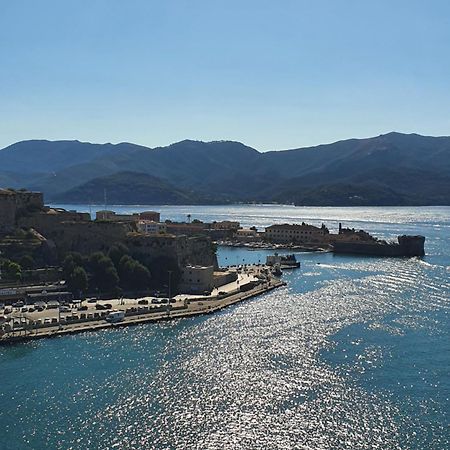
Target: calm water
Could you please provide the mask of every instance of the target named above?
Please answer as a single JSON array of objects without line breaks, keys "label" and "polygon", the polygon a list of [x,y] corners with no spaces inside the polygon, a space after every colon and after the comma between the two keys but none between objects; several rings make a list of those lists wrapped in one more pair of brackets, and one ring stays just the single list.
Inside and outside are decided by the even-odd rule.
[{"label": "calm water", "polygon": [[[337,227],[338,221],[357,228],[364,228],[383,238],[391,238],[400,233],[419,233],[427,236],[425,259],[386,259],[299,253],[302,269],[284,275],[288,286],[209,316],[47,340],[0,348],[0,449],[127,449],[150,448],[225,449],[446,449],[450,447],[450,208],[301,208],[273,206],[115,208],[128,211],[160,209],[164,218],[180,219],[190,212],[193,218],[208,220],[235,218],[245,225],[263,226],[276,222],[308,221]],[[268,252],[221,249],[218,255],[222,264],[263,261]]]}]

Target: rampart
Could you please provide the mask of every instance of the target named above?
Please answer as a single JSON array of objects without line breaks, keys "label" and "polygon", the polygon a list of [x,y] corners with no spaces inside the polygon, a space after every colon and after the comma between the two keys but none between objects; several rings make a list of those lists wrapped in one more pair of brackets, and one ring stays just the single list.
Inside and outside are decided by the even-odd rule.
[{"label": "rampart", "polygon": [[43,208],[43,193],[6,189],[0,189],[0,233],[7,233],[13,230],[17,223],[18,218],[29,213],[35,212]]}]

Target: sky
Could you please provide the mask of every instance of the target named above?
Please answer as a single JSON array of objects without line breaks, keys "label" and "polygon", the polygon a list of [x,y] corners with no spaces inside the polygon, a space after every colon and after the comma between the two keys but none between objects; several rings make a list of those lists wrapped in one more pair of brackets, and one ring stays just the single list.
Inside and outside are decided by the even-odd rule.
[{"label": "sky", "polygon": [[131,142],[152,147],[166,145],[183,139],[240,141],[261,151],[303,147],[354,137],[374,136],[392,131],[433,135],[450,135],[450,1],[443,0],[158,0],[0,0],[0,149],[16,141],[31,139],[75,139],[92,142]]}]

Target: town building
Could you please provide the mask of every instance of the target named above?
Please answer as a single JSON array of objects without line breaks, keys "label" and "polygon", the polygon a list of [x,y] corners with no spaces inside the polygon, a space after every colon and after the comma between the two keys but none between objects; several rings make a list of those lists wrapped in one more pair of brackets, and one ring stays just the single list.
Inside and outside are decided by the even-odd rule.
[{"label": "town building", "polygon": [[96,220],[100,221],[104,221],[127,222],[136,222],[140,219],[140,215],[136,213],[132,214],[118,214],[113,211],[107,210],[101,210],[96,212]]},{"label": "town building", "polygon": [[211,229],[218,230],[233,230],[237,231],[240,227],[240,223],[236,221],[232,221],[224,220],[225,221],[213,222],[212,221],[211,228]]},{"label": "town building", "polygon": [[329,233],[328,229],[323,223],[321,227],[318,227],[304,223],[300,224],[276,224],[265,228],[264,236],[267,241],[277,243],[316,243],[325,241]]},{"label": "town building", "polygon": [[235,236],[239,241],[248,242],[249,242],[261,239],[256,229],[248,228],[241,228],[236,231]]},{"label": "town building", "polygon": [[166,221],[167,233],[177,235],[192,235],[207,234],[206,230],[209,228],[209,224],[206,224],[202,222],[194,222],[190,223],[180,222],[174,222]]},{"label": "town building", "polygon": [[160,222],[160,213],[155,211],[145,211],[140,213],[139,214],[139,219],[143,221],[149,221],[156,222]]},{"label": "town building", "polygon": [[138,230],[139,232],[149,234],[158,234],[167,233],[167,225],[164,223],[157,222],[148,220],[140,220],[137,224]]}]

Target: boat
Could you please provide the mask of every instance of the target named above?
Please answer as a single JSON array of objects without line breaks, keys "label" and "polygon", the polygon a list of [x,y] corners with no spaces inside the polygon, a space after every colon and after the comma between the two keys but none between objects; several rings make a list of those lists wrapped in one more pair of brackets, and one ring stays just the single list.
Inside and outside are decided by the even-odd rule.
[{"label": "boat", "polygon": [[282,255],[276,254],[267,256],[266,261],[266,265],[271,266],[279,265],[281,269],[292,269],[300,267],[300,262],[297,261],[294,254]]},{"label": "boat", "polygon": [[278,264],[274,264],[271,273],[276,276],[280,276],[282,275],[282,271],[280,265]]}]

